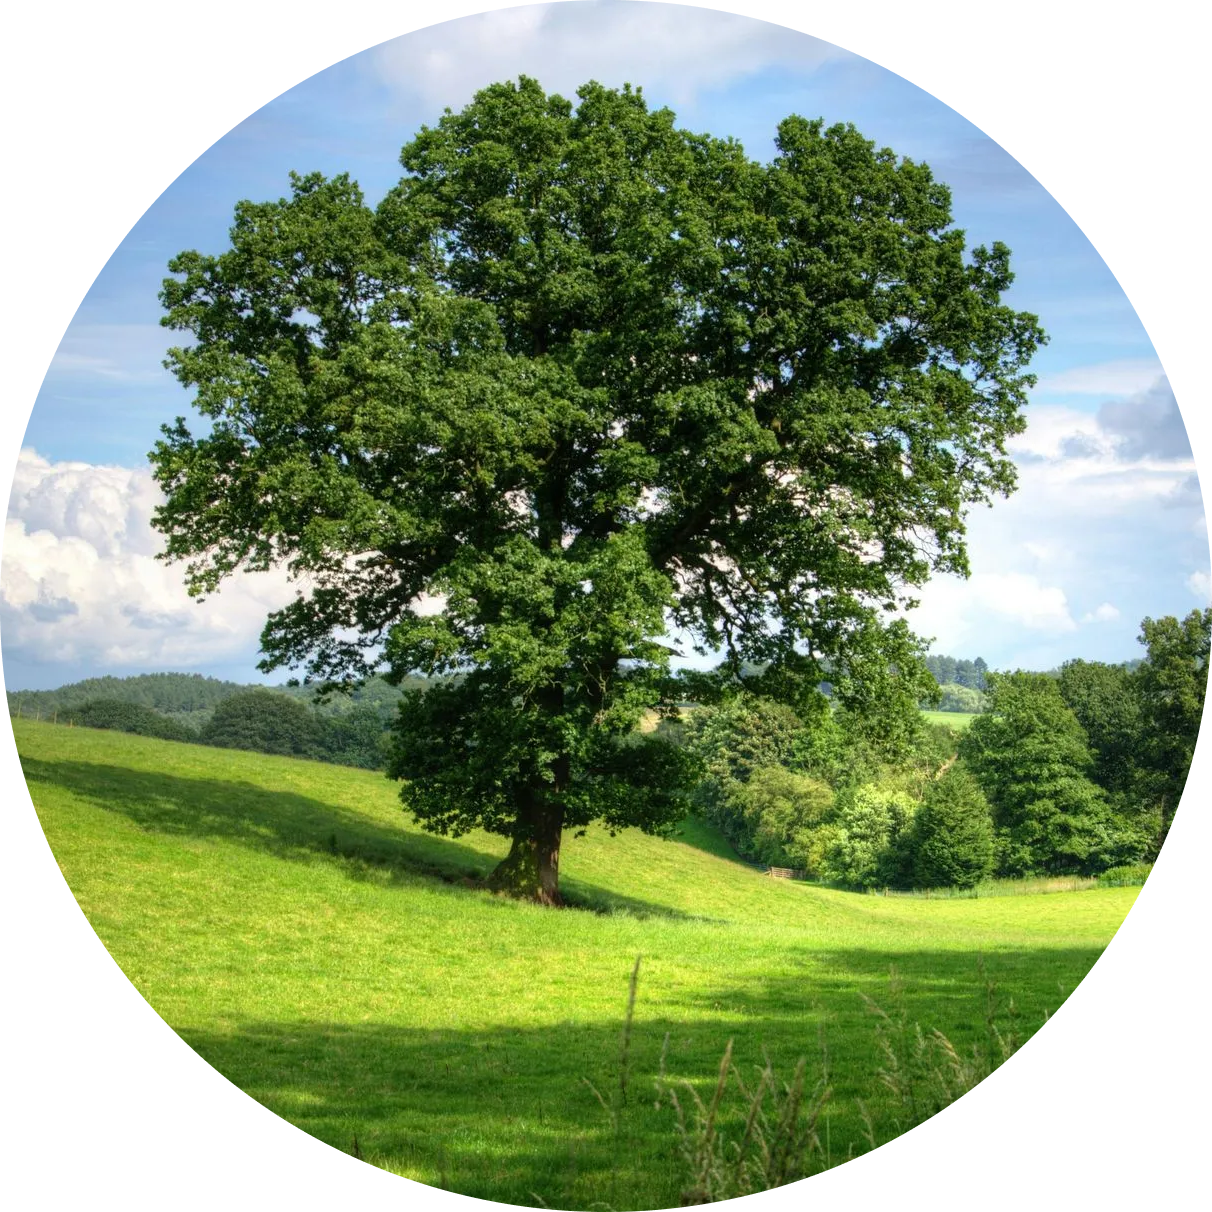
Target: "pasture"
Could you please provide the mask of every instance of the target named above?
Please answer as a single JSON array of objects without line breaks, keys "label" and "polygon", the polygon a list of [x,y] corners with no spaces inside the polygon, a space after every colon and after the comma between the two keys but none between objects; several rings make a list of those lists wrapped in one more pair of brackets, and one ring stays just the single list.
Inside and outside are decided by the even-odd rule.
[{"label": "pasture", "polygon": [[[1029,1036],[1086,974],[1134,902],[1135,888],[1103,888],[1039,895],[938,899],[860,895],[765,877],[736,861],[719,835],[691,820],[674,841],[593,829],[565,843],[561,884],[575,907],[556,911],[492,896],[478,885],[505,850],[505,840],[477,832],[457,839],[427,835],[405,818],[392,785],[377,773],[17,719],[13,725],[34,804],[63,874],[103,943],[150,1004],[208,1062],[271,1110],[331,1145],[399,1174],[481,1198],[557,1208],[656,1208],[680,1202],[672,1112],[653,1105],[653,1081],[666,1037],[669,1074],[710,1088],[728,1040],[743,1073],[769,1059],[787,1077],[802,1055],[815,1067],[826,1054],[834,1094],[823,1126],[832,1163],[867,1148],[857,1100],[868,1099],[878,1140],[896,1134],[901,1109],[880,1096],[870,997],[968,1048],[985,1037],[985,971],[1003,999],[998,1022]],[[630,1041],[626,1101],[614,1126],[588,1083],[608,1093],[619,1088],[620,1030],[636,955],[643,957]]]},{"label": "pasture", "polygon": [[964,732],[979,713],[956,712],[931,710],[922,710],[921,715],[928,723],[946,726],[956,732]]}]

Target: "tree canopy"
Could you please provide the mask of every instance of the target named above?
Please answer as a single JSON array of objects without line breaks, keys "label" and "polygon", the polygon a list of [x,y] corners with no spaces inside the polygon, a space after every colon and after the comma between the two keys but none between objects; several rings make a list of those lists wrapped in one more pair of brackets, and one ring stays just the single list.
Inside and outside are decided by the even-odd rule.
[{"label": "tree canopy", "polygon": [[373,209],[350,177],[294,176],[289,198],[238,205],[227,252],[179,254],[164,287],[165,323],[189,336],[169,361],[206,423],[196,435],[178,418],[150,456],[167,501],[155,517],[194,594],[209,594],[234,570],[284,564],[307,588],[266,622],[263,668],[302,667],[317,680],[356,679],[375,669],[460,677],[405,697],[392,766],[408,808],[439,832],[483,825],[513,839],[497,882],[556,902],[560,833],[594,819],[660,831],[684,809],[686,756],[660,737],[635,734],[644,711],[672,711],[671,654],[678,643],[724,654],[721,681],[749,681],[764,694],[807,709],[826,674],[840,703],[863,713],[892,696],[914,704],[934,689],[916,640],[892,615],[934,571],[966,572],[965,511],[1014,488],[1005,440],[1022,429],[1030,358],[1044,337],[1035,318],[1000,302],[1012,279],[1005,245],[972,248],[952,222],[949,192],[926,166],[877,147],[852,128],[792,116],[779,124],[773,161],[753,162],[736,141],[681,131],[669,109],[649,109],[640,90],[584,85],[575,104],[524,78],[486,88],[460,113],[447,112],[403,148],[401,182]]},{"label": "tree canopy", "polygon": [[1187,779],[1204,710],[1209,670],[1209,654],[1212,647],[1212,609],[1193,611],[1181,620],[1172,616],[1142,620],[1140,642],[1146,646],[1147,657],[1134,673],[1141,717],[1145,726],[1140,761],[1145,773],[1144,782],[1158,809],[1160,820],[1157,847],[1164,841]]},{"label": "tree canopy", "polygon": [[1111,820],[1103,791],[1088,776],[1094,764],[1084,729],[1062,696],[1059,680],[1047,674],[1022,672],[989,675],[989,704],[959,741],[959,753],[986,793],[999,834],[999,868],[1008,875],[1096,869],[1110,844]]},{"label": "tree canopy", "polygon": [[255,688],[233,694],[221,702],[201,734],[202,742],[220,747],[259,751],[264,753],[310,757],[319,756],[322,745],[322,724],[316,713],[301,702],[267,689]]},{"label": "tree canopy", "polygon": [[994,832],[989,805],[978,784],[962,765],[954,765],[928,785],[922,804],[915,815],[912,860],[913,883],[919,887],[974,887],[992,874],[994,867]]}]

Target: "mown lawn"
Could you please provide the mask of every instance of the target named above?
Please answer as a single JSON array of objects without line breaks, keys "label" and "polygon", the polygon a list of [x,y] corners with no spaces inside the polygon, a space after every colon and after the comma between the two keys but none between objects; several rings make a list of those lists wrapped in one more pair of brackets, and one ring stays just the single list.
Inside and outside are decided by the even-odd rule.
[{"label": "mown lawn", "polygon": [[[834,1091],[828,1127],[832,1161],[865,1148],[856,1100],[868,1098],[880,1139],[895,1134],[899,1112],[879,1097],[872,1015],[861,994],[886,1004],[894,968],[909,1017],[967,1047],[984,1036],[985,990],[978,963],[1016,1005],[1020,1034],[1035,1030],[1089,970],[1133,903],[1134,888],[972,900],[863,896],[766,878],[733,860],[725,842],[700,822],[688,821],[678,842],[596,830],[568,841],[561,864],[564,889],[580,908],[553,912],[495,897],[475,886],[503,852],[504,841],[480,833],[453,840],[426,835],[406,819],[392,786],[380,774],[18,720],[14,728],[34,802],[61,870],[101,939],[150,1004],[209,1062],[263,1104],[320,1139],[388,1169],[478,1197],[556,1208],[676,1206],[681,1190],[670,1110],[653,1108],[653,1079],[667,1034],[669,1071],[709,1087],[728,1039],[744,1072],[768,1056],[781,1074],[827,1047]],[[630,1051],[629,1088],[617,1135],[587,1081],[608,1094],[618,1086],[620,1028],[636,955],[643,957]]]}]

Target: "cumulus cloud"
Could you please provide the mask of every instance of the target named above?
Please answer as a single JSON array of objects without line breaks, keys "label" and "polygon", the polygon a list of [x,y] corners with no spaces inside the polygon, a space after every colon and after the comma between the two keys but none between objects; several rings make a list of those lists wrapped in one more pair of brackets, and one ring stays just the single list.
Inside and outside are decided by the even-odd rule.
[{"label": "cumulus cloud", "polygon": [[1188,577],[1186,583],[1187,587],[1196,597],[1205,602],[1212,600],[1212,574],[1204,570],[1197,570]]},{"label": "cumulus cloud", "polygon": [[1175,396],[1167,380],[1163,377],[1154,382],[1149,388],[1126,399],[1109,401],[1099,408],[1098,419],[1101,429],[1116,441],[1119,455],[1124,458],[1191,459],[1191,447]]},{"label": "cumulus cloud", "polygon": [[1085,613],[1082,618],[1082,623],[1106,623],[1118,621],[1122,615],[1117,607],[1105,601],[1094,610]]},{"label": "cumulus cloud", "polygon": [[997,668],[1028,661],[1045,668],[1076,655],[1118,660],[1133,654],[1135,620],[1184,611],[1188,593],[1208,597],[1207,548],[1199,483],[1188,445],[1176,439],[1177,410],[1165,379],[1109,405],[1085,410],[1058,403],[1030,405],[1027,431],[1007,444],[1018,468],[1018,490],[1008,499],[972,512],[967,523],[971,581],[930,583],[921,591],[922,607],[908,617],[918,634],[937,636],[939,652],[980,652]]},{"label": "cumulus cloud", "polygon": [[97,557],[108,558],[124,553],[135,555],[153,555],[159,548],[159,539],[150,526],[151,511],[160,502],[160,493],[149,471],[77,462],[52,463],[29,448],[21,450],[15,472],[8,518],[21,522],[27,534],[45,532],[62,540],[75,539],[87,545]]},{"label": "cumulus cloud", "polygon": [[149,470],[68,462],[52,463],[28,448],[20,452],[5,530],[0,589],[0,616],[6,656],[25,662],[59,662],[76,666],[178,668],[250,657],[268,612],[285,605],[294,594],[283,572],[236,577],[203,604],[187,597],[180,568],[155,560],[162,541],[150,525],[152,511],[162,498]]},{"label": "cumulus cloud", "polygon": [[1085,455],[1097,455],[1109,451],[1109,445],[1094,414],[1059,405],[1033,404],[1027,410],[1027,427],[1024,433],[1013,438],[1008,445],[1011,454],[1020,460],[1070,458]]},{"label": "cumulus cloud", "polygon": [[1065,635],[1077,630],[1064,590],[1055,584],[1046,584],[1035,575],[1023,572],[977,571],[967,580],[943,576],[930,582],[919,592],[920,605],[908,615],[910,624],[919,635],[936,637],[939,651],[964,651],[991,633],[1020,629],[1050,637]]},{"label": "cumulus cloud", "polygon": [[1020,469],[1018,499],[1029,494],[1065,511],[1073,509],[1108,520],[1134,503],[1202,512],[1202,499],[1191,451],[1172,390],[1164,377],[1144,391],[1120,400],[1105,402],[1095,413],[1057,404],[1033,404],[1027,411],[1028,429],[1007,444]]},{"label": "cumulus cloud", "polygon": [[684,104],[706,89],[718,87],[759,70],[786,64],[805,69],[848,54],[836,46],[781,27],[738,15],[675,5],[613,2],[535,5],[493,11],[435,26],[384,43],[366,57],[373,70],[396,91],[431,105],[460,107],[489,82],[525,74],[538,78],[546,89],[571,97],[579,85],[592,78],[613,86],[628,82],[648,84]]}]

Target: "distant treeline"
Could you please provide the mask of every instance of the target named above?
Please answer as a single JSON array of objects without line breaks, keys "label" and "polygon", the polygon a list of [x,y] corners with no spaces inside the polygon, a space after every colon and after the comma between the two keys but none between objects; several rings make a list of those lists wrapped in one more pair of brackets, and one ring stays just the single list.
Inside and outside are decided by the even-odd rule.
[{"label": "distant treeline", "polygon": [[8,692],[9,714],[81,726],[113,729],[159,738],[296,756],[373,769],[384,767],[387,733],[404,690],[423,681],[408,678],[398,687],[376,677],[347,691],[323,695],[312,685],[250,686],[195,674],[155,673],[122,678],[108,677],[89,679],[53,690]]},{"label": "distant treeline", "polygon": [[946,712],[977,713],[985,710],[988,666],[982,657],[978,657],[974,660],[960,659],[951,656],[930,654],[925,659],[926,666],[940,687],[940,699],[934,708]]},{"label": "distant treeline", "polygon": [[756,862],[805,870],[810,876],[854,888],[971,887],[993,876],[1102,875],[1152,862],[1166,836],[1189,770],[1205,699],[1212,634],[1212,610],[1141,622],[1145,660],[1114,665],[1074,659],[1053,672],[983,673],[985,684],[986,707],[962,736],[908,711],[898,728],[836,707],[805,717],[786,706],[744,692],[658,727],[693,753],[705,771],[697,791],[699,811],[721,829],[742,856]]},{"label": "distant treeline", "polygon": [[[946,656],[930,655],[925,658],[926,666],[939,684],[940,698],[938,703],[931,705],[937,710],[960,713],[979,713],[987,710],[990,669],[982,657],[971,661]],[[1119,663],[1113,667],[1129,674],[1134,673],[1143,663],[1140,658]],[[1062,677],[1063,668],[1054,668],[1041,675],[1058,679]]]},{"label": "distant treeline", "polygon": [[986,678],[989,668],[983,658],[978,657],[974,660],[960,659],[951,656],[931,654],[925,657],[926,665],[940,687],[951,684],[972,690],[981,691],[986,690]]}]

